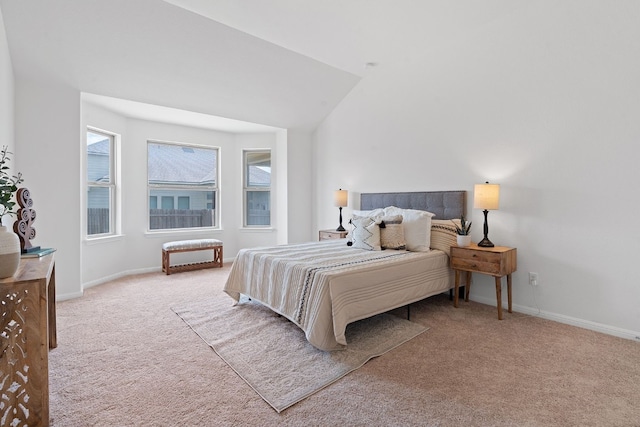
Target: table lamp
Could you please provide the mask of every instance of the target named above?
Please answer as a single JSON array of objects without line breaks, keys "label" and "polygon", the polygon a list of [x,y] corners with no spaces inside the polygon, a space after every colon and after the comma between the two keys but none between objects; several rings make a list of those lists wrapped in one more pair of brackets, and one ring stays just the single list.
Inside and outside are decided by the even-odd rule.
[{"label": "table lamp", "polygon": [[348,206],[348,191],[340,189],[334,192],[334,205],[339,208],[339,226],[335,231],[346,231],[342,224],[342,208]]},{"label": "table lamp", "polygon": [[499,210],[499,196],[500,188],[499,184],[490,184],[487,182],[484,184],[476,184],[474,187],[474,208],[479,209],[483,209],[484,217],[484,238],[477,245],[481,247],[494,247],[494,245],[488,238],[488,227],[487,216],[489,210]]}]

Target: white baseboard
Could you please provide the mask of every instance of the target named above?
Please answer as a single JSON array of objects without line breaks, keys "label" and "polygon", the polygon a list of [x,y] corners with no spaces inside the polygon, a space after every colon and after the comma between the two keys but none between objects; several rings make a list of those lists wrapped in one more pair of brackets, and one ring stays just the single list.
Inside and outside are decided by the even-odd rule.
[{"label": "white baseboard", "polygon": [[[640,341],[640,331],[634,331],[615,327],[569,316],[548,312],[535,308],[513,304],[512,309],[514,311],[558,322],[618,337],[635,341]],[[470,300],[495,307],[496,305],[495,299],[480,297],[470,297]],[[508,305],[503,301],[503,311]]]},{"label": "white baseboard", "polygon": [[60,294],[56,293],[56,302],[58,302],[73,299],[78,298],[83,296],[83,292],[73,292],[75,293]]},{"label": "white baseboard", "polygon": [[148,273],[161,271],[161,267],[152,267],[150,268],[138,269],[125,271],[112,275],[108,276],[89,282],[83,283],[83,289],[86,289],[102,284],[128,276],[132,275]]},{"label": "white baseboard", "polygon": [[[82,288],[84,290],[96,286],[131,275],[142,274],[147,273],[158,272],[162,271],[162,267],[150,267],[152,268],[147,268],[124,271],[119,273],[108,276],[95,280],[89,282],[83,283]],[[75,292],[77,293],[64,294],[56,296],[56,301],[62,301],[77,298],[83,296],[83,292]],[[233,262],[235,258],[228,259],[223,259],[223,263],[228,263]]]},{"label": "white baseboard", "polygon": [[62,301],[82,297],[84,294],[84,289],[86,289],[99,285],[124,277],[132,275],[139,274],[161,271],[161,268],[157,267],[151,267],[153,268],[138,269],[125,271],[82,284],[83,291],[65,294],[56,294],[56,301]]}]

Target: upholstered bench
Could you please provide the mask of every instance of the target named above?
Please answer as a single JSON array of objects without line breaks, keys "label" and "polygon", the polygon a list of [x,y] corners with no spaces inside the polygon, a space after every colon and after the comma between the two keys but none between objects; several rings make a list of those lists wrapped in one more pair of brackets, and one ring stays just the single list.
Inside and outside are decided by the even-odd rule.
[{"label": "upholstered bench", "polygon": [[[168,275],[174,272],[188,271],[205,268],[222,267],[223,263],[223,245],[222,241],[215,239],[196,239],[192,240],[174,241],[164,243],[162,247],[162,271]],[[170,257],[172,253],[185,252],[202,251],[203,250],[213,250],[213,260],[201,262],[182,264],[171,266]]]}]

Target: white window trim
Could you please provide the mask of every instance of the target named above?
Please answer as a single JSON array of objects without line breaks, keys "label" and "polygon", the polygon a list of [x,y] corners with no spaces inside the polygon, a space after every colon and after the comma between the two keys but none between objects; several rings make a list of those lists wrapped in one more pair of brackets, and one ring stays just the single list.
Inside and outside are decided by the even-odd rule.
[{"label": "white window trim", "polygon": [[[84,161],[85,165],[84,174],[84,184],[85,194],[87,194],[90,187],[110,188],[110,200],[109,233],[88,234],[87,225],[88,227],[88,198],[85,196],[83,214],[84,217],[82,235],[85,236],[85,240],[104,241],[121,235],[121,201],[120,197],[121,193],[120,185],[121,177],[121,168],[119,158],[121,140],[121,136],[117,133],[92,126],[87,126],[84,135]],[[112,182],[108,183],[90,182],[87,178],[88,161],[87,144],[86,138],[88,132],[100,134],[107,136],[111,138],[110,175]]]},{"label": "white window trim", "polygon": [[248,213],[247,204],[247,191],[261,191],[270,192],[270,207],[273,201],[271,197],[273,193],[272,188],[272,181],[268,187],[260,186],[248,186],[247,181],[247,153],[269,153],[271,161],[273,163],[273,151],[269,148],[257,148],[255,149],[242,149],[242,181],[243,185],[242,200],[242,222],[242,228],[249,230],[273,230],[273,218],[270,211],[269,225],[247,225],[247,218]]}]

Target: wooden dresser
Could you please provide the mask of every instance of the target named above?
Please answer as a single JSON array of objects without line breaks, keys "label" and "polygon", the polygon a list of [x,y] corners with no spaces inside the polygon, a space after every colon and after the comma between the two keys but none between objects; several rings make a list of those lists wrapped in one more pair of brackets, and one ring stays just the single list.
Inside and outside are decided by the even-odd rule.
[{"label": "wooden dresser", "polygon": [[56,333],[55,290],[55,268],[54,253],[38,258],[23,258],[16,273],[12,278],[0,279],[0,384],[2,384],[2,405],[0,405],[0,426],[26,425],[31,426],[49,426],[49,416],[48,350],[57,346]]}]

